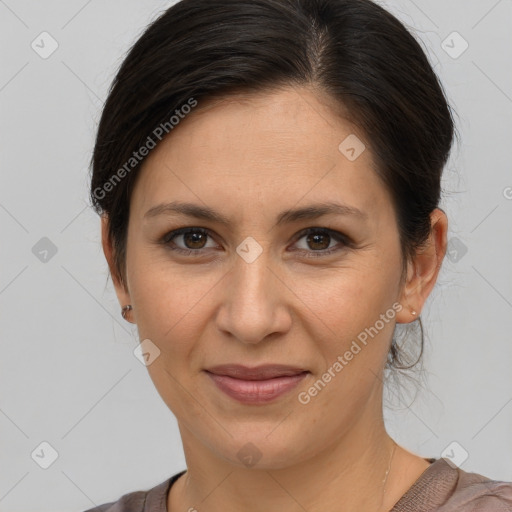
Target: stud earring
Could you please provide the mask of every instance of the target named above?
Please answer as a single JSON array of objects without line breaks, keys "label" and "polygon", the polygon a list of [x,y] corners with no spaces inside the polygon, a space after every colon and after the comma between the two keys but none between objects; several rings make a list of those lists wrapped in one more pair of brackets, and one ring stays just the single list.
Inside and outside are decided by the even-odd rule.
[{"label": "stud earring", "polygon": [[411,309],[411,314],[414,316],[418,315],[417,314],[417,312],[413,309],[412,311]]},{"label": "stud earring", "polygon": [[126,316],[128,312],[129,311],[133,309],[131,305],[127,305],[123,307],[121,311],[122,316],[126,321]]}]

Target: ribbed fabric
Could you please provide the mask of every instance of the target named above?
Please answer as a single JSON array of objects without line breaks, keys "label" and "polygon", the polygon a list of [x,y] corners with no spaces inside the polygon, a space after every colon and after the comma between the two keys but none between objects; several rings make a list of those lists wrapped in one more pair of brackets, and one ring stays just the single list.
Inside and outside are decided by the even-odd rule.
[{"label": "ribbed fabric", "polygon": [[512,482],[495,481],[476,473],[470,473],[449,464],[445,459],[441,458],[432,463],[394,506],[390,512],[498,512],[512,512]]},{"label": "ribbed fabric", "polygon": [[[389,512],[512,512],[512,483],[492,480],[479,474],[467,472],[457,467],[452,467],[444,458],[438,459],[427,459],[431,464],[420,476]],[[167,510],[167,497],[172,484],[187,470],[184,470],[146,491],[136,491],[123,495],[119,500],[101,505],[84,512],[175,512]]]}]

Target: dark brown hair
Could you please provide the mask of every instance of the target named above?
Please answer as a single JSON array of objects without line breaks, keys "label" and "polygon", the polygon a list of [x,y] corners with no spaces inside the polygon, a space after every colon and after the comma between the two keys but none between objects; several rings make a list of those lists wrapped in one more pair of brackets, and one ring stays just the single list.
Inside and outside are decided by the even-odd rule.
[{"label": "dark brown hair", "polygon": [[[131,194],[143,159],[135,161],[133,153],[146,144],[160,125],[171,133],[170,118],[181,113],[184,105],[238,92],[264,92],[282,86],[311,86],[337,102],[364,134],[377,166],[376,171],[390,192],[397,215],[404,269],[407,262],[428,239],[431,229],[429,214],[439,205],[442,172],[448,158],[455,131],[451,110],[440,83],[420,45],[399,20],[371,0],[182,0],[165,11],[149,25],[127,54],[113,82],[101,116],[91,162],[92,170],[90,197],[95,211],[109,217],[109,237],[114,249],[115,275],[121,283],[126,284],[126,242]],[[389,368],[406,369],[394,339],[388,358]],[[423,328],[419,319],[422,334],[420,358],[423,351]]]}]

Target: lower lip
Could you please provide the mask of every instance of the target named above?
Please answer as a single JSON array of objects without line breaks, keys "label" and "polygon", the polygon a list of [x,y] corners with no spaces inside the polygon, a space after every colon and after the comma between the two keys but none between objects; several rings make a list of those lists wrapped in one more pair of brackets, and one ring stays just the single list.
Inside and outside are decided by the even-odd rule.
[{"label": "lower lip", "polygon": [[208,375],[214,382],[221,391],[240,402],[252,404],[267,403],[283,395],[298,385],[298,383],[306,377],[309,372],[305,372],[291,376],[285,376],[262,380],[243,380],[223,375],[219,375],[206,371]]}]

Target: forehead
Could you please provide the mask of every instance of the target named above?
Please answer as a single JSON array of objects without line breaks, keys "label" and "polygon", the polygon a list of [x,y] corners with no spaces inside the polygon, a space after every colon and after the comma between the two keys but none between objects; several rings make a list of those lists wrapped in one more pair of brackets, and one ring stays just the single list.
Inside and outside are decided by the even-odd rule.
[{"label": "forehead", "polygon": [[324,95],[307,88],[285,87],[257,93],[238,93],[232,96],[211,99],[199,104],[173,131],[168,138],[175,138],[168,143],[175,146],[186,141],[199,149],[208,146],[210,151],[235,156],[241,152],[248,155],[248,159],[252,155],[275,157],[279,154],[291,162],[308,156],[317,157],[320,152],[329,155],[336,154],[341,137],[356,132],[362,140],[363,136],[359,129],[334,111],[344,112],[343,107]]},{"label": "forehead", "polygon": [[[241,94],[198,104],[148,156],[143,164],[132,199],[134,209],[140,213],[139,217],[156,204],[178,199],[204,203],[215,210],[238,215],[257,215],[261,208],[291,206],[311,202],[336,201],[351,205],[362,210],[374,210],[390,199],[374,168],[374,163],[367,141],[363,144],[364,134],[340,114],[341,108],[325,97],[309,89],[291,87],[264,93]],[[348,158],[342,143],[347,140],[356,144],[358,152],[362,151],[356,159]]]}]

